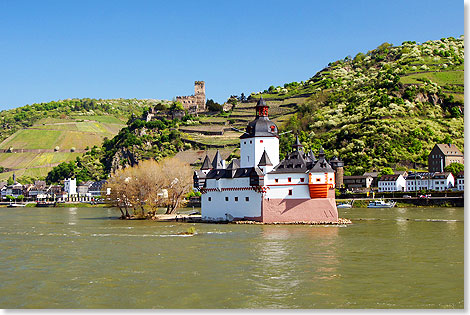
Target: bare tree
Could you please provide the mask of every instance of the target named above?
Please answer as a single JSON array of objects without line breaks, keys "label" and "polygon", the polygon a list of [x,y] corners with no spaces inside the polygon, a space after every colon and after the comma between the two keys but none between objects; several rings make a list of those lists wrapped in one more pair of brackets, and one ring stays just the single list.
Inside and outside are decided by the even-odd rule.
[{"label": "bare tree", "polygon": [[111,194],[110,196],[112,204],[120,209],[123,218],[130,218],[129,207],[132,207],[134,216],[145,217],[145,206],[155,212],[158,207],[166,207],[166,214],[172,214],[180,205],[184,195],[190,191],[192,184],[192,170],[189,164],[183,162],[176,158],[168,158],[158,162],[151,160],[141,161],[137,166],[131,167],[116,171],[109,180],[107,187],[111,189]]}]

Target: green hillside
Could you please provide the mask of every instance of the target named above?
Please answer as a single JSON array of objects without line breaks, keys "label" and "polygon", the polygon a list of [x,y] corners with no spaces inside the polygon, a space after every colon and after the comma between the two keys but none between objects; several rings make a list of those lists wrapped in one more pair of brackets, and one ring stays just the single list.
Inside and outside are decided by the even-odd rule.
[{"label": "green hillside", "polygon": [[0,132],[0,164],[5,170],[0,176],[0,180],[5,180],[14,173],[20,179],[29,181],[36,178],[45,178],[52,168],[63,162],[72,161],[89,151],[93,146],[101,146],[104,140],[112,138],[125,126],[130,114],[141,115],[145,109],[163,101],[151,100],[137,100],[115,99],[105,100],[83,99],[73,99],[24,106],[16,109],[0,112],[0,118],[3,123]]},{"label": "green hillside", "polygon": [[390,166],[403,169],[416,167],[425,168],[427,164],[427,156],[435,143],[455,143],[463,152],[464,148],[464,58],[464,42],[463,35],[460,39],[448,38],[417,44],[413,42],[406,42],[399,46],[386,43],[374,50],[334,62],[311,78],[303,82],[294,82],[286,84],[282,87],[272,87],[261,93],[252,93],[251,98],[258,98],[260,94],[267,100],[290,99],[297,95],[309,96],[305,102],[296,102],[297,113],[283,126],[283,130],[293,130],[294,134],[285,135],[281,140],[283,154],[287,151],[295,133],[300,134],[301,139],[307,148],[312,147],[317,150],[321,144],[331,154],[337,155],[345,161],[347,174],[361,174],[365,171]]}]

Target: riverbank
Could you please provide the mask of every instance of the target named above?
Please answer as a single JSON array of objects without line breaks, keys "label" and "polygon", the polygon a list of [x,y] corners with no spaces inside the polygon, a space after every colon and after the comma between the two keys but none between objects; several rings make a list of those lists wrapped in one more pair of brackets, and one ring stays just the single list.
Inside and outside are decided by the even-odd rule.
[{"label": "riverbank", "polygon": [[[418,208],[429,207],[439,208],[444,207],[464,207],[464,197],[440,197],[420,198],[412,197],[410,198],[383,198],[384,201],[392,200],[396,201],[396,206],[401,208],[406,207],[412,208],[414,207]],[[345,203],[349,203],[353,202],[352,208],[367,208],[369,202],[375,200],[379,200],[379,198],[371,199],[373,198],[362,198],[358,199],[353,198],[349,199],[336,199],[337,205]]]}]

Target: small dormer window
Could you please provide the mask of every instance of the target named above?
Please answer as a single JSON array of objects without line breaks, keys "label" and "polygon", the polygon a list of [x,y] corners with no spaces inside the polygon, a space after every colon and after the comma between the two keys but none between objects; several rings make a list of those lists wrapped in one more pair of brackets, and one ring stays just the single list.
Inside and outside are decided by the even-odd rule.
[{"label": "small dormer window", "polygon": [[273,126],[270,126],[271,132],[274,132],[275,130],[275,126],[271,125]]}]

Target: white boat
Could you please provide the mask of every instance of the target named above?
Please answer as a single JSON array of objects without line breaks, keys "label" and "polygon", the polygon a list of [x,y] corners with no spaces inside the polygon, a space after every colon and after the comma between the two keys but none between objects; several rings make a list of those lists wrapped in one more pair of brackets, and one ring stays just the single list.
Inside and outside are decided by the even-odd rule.
[{"label": "white boat", "polygon": [[352,208],[352,205],[348,203],[343,203],[345,204],[341,204],[337,205],[337,208]]},{"label": "white boat", "polygon": [[370,201],[368,207],[369,208],[391,208],[395,206],[396,204],[396,202],[394,201],[390,201],[386,202],[382,200],[376,200],[374,201]]},{"label": "white boat", "polygon": [[11,203],[13,204],[9,204],[8,207],[24,207],[27,205],[23,204]]}]

